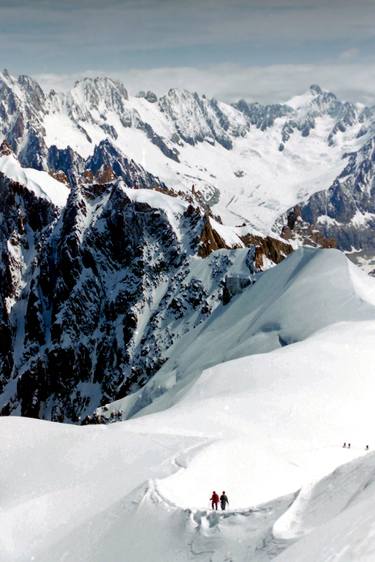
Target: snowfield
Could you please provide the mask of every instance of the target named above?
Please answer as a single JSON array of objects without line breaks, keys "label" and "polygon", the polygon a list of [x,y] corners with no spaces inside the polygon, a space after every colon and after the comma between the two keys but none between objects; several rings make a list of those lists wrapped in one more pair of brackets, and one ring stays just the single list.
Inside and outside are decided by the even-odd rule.
[{"label": "snowfield", "polygon": [[[15,103],[23,125],[30,124],[42,146],[64,150],[69,147],[84,159],[90,157],[101,142],[105,141],[171,187],[189,193],[193,184],[203,193],[215,191],[216,197],[210,203],[227,225],[235,226],[244,222],[266,234],[270,233],[277,218],[294,205],[305,201],[312,194],[329,188],[346,167],[350,153],[359,151],[373,137],[374,109],[341,101],[332,93],[314,85],[306,92],[284,103],[265,106],[240,101],[233,105],[208,98],[186,90],[173,88],[160,98],[129,95],[124,85],[107,77],[85,78],[77,82],[69,93],[44,93],[38,84],[27,76],[15,77],[4,71],[0,76],[1,89],[0,98],[4,106],[4,126],[0,138],[8,138],[18,154],[34,150],[26,127],[20,138],[14,134],[16,118]],[[40,153],[40,162],[48,169],[44,154]],[[59,158],[58,165],[64,165],[64,158]]]},{"label": "snowfield", "polygon": [[8,155],[0,155],[0,172],[10,179],[23,185],[33,192],[36,196],[47,200],[58,207],[64,207],[67,201],[70,190],[63,183],[56,180],[46,172],[37,170],[32,168],[23,168],[16,157],[12,154]]},{"label": "snowfield", "polygon": [[[183,562],[187,561],[238,562],[369,562],[374,559],[375,511],[374,397],[373,346],[375,335],[375,282],[357,269],[339,251],[306,249],[295,252],[280,265],[264,273],[257,282],[224,306],[218,308],[209,320],[177,343],[169,360],[142,392],[109,406],[131,419],[111,425],[78,427],[15,417],[0,418],[0,436],[3,454],[0,469],[0,562]],[[230,503],[228,512],[217,513],[208,508],[212,490],[227,492]],[[341,447],[344,441],[352,443],[350,449]]]}]

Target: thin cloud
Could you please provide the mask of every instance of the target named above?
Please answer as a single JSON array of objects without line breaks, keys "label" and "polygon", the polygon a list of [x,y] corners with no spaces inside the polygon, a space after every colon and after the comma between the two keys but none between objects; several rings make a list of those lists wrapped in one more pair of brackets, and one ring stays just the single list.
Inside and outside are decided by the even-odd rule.
[{"label": "thin cloud", "polygon": [[347,61],[351,61],[357,58],[360,54],[360,50],[357,48],[353,47],[342,52],[339,56],[340,60]]},{"label": "thin cloud", "polygon": [[[133,69],[122,72],[111,72],[110,76],[123,82],[131,94],[135,94],[140,90],[150,89],[162,96],[170,88],[183,88],[223,100],[233,102],[241,98],[266,103],[286,101],[296,94],[306,91],[312,83],[318,83],[324,88],[334,92],[342,99],[375,106],[375,61],[371,64],[356,64],[341,62],[334,64],[311,64],[252,66],[247,67],[230,64],[214,65],[199,69],[191,67],[166,67],[151,69]],[[77,79],[87,76],[107,75],[105,71],[90,71],[71,75],[47,74],[35,75],[45,89],[69,90]]]},{"label": "thin cloud", "polygon": [[123,52],[146,51],[156,49],[223,44],[234,45],[245,43],[261,48],[268,44],[276,45],[281,42],[291,45],[335,41],[374,38],[375,3],[364,0],[351,1],[345,0],[312,1],[306,0],[265,0],[261,1],[237,0],[199,0],[180,1],[172,0],[109,0],[105,2],[94,0],[60,1],[25,0],[3,4],[0,8],[0,47],[6,47],[10,58],[16,42],[20,40],[32,50],[48,49],[44,54],[44,60],[51,61],[50,56],[58,53],[55,64],[76,49],[76,57],[90,67],[89,57],[94,57],[99,49],[115,52],[116,47]]}]

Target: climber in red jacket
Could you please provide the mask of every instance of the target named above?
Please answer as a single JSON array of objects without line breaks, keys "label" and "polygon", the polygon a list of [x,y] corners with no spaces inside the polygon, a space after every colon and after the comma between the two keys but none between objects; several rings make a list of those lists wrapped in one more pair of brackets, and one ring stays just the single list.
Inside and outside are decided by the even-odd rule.
[{"label": "climber in red jacket", "polygon": [[210,499],[212,507],[212,509],[218,509],[219,497],[218,495],[214,490]]}]

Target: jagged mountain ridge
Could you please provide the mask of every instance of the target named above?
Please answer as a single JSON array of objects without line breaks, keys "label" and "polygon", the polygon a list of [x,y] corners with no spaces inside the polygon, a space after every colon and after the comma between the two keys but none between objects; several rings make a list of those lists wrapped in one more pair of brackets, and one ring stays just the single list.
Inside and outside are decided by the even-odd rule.
[{"label": "jagged mountain ridge", "polygon": [[[373,172],[372,159],[366,156],[373,137],[373,109],[341,102],[332,94],[314,85],[307,94],[292,99],[288,104],[265,106],[240,102],[234,106],[175,89],[158,100],[152,93],[136,98],[129,96],[124,86],[109,79],[84,79],[69,94],[44,93],[32,79],[11,77],[3,73],[1,94],[2,132],[24,166],[46,170],[72,189],[66,206],[54,205],[36,230],[28,229],[33,220],[30,213],[39,206],[29,199],[17,202],[27,228],[18,226],[14,209],[3,208],[8,222],[2,236],[3,284],[15,300],[3,309],[2,331],[5,335],[2,350],[5,377],[3,381],[3,411],[76,422],[99,405],[122,396],[146,382],[156,372],[181,334],[206,318],[219,304],[223,280],[229,268],[243,266],[230,254],[218,257],[219,267],[210,253],[215,249],[251,246],[256,248],[252,256],[257,268],[280,261],[290,250],[290,246],[272,237],[265,238],[280,210],[288,208],[289,202],[308,201],[309,192],[319,199],[318,188],[355,171],[359,161],[362,166],[355,189],[370,185]],[[6,200],[14,205],[13,184],[5,175],[1,178]],[[174,211],[165,215],[153,198],[167,197]],[[211,209],[235,224],[235,228],[222,225]],[[209,257],[198,270],[194,256]],[[319,225],[319,216],[304,214],[304,218]],[[363,201],[363,212],[371,203],[371,192]],[[142,190],[126,191],[130,188],[149,188],[147,196]],[[15,259],[9,248],[15,239]],[[324,230],[318,244],[325,245]],[[11,302],[5,292],[3,302]],[[354,182],[347,187],[350,196]],[[255,185],[260,177],[264,183]],[[25,313],[25,325],[20,318]]]},{"label": "jagged mountain ridge", "polygon": [[[125,158],[151,175],[143,179],[142,187],[150,187],[159,182],[177,190],[190,192],[192,184],[196,185],[216,214],[220,214],[226,223],[237,224],[244,222],[266,234],[270,233],[275,220],[292,206],[305,201],[314,193],[328,189],[343,172],[352,154],[357,154],[374,136],[375,110],[359,104],[340,101],[334,94],[314,85],[304,95],[293,98],[288,103],[265,105],[240,101],[232,105],[183,90],[173,89],[159,98],[151,92],[132,97],[121,83],[107,78],[86,78],[80,81],[66,94],[53,92],[45,94],[34,80],[23,76],[16,78],[4,72],[1,77],[0,111],[2,118],[2,133],[24,165],[56,172],[63,171],[70,182],[86,171],[91,171],[93,160],[105,166],[111,152],[110,166],[128,182],[121,163]],[[101,159],[92,155],[99,152],[103,153]]]},{"label": "jagged mountain ridge", "polygon": [[314,194],[299,208],[302,219],[313,225],[315,230],[325,237],[335,239],[338,247],[351,254],[354,259],[369,270],[373,270],[375,265],[374,256],[375,200],[375,137],[371,137],[359,151],[349,154],[348,162],[341,174],[337,177],[328,190]]},{"label": "jagged mountain ridge", "polygon": [[[192,204],[159,185],[156,189],[130,189],[123,180],[110,177],[99,183],[86,175],[70,189],[41,171],[34,170],[33,184],[22,185],[21,180],[28,179],[27,170],[20,167],[7,145],[3,145],[0,169],[13,174],[12,179],[0,171],[0,189],[2,196],[2,213],[0,223],[1,268],[0,365],[1,413],[77,422],[93,412],[98,405],[116,399],[145,384],[167,358],[171,347],[182,335],[206,319],[221,303],[225,277],[229,273],[242,271],[249,279],[250,273],[282,259],[292,248],[280,240],[252,238],[249,232],[241,238],[242,229],[234,230],[219,223],[197,204]],[[53,184],[52,193],[41,189],[47,180]]]}]

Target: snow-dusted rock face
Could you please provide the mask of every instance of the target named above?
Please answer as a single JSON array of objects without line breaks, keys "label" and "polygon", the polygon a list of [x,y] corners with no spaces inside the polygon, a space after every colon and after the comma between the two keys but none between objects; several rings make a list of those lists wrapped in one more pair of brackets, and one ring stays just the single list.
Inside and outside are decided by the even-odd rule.
[{"label": "snow-dusted rock face", "polygon": [[[375,226],[375,138],[371,137],[358,151],[349,154],[347,164],[328,190],[315,193],[300,207],[298,213],[301,219],[311,225],[310,229],[314,232],[316,238],[334,240],[338,248],[351,253],[352,259],[361,263],[363,256],[367,257],[368,263],[374,265],[372,258],[375,251],[375,245],[373,233]],[[301,224],[297,219],[297,227]]]},{"label": "snow-dusted rock face", "polygon": [[29,77],[20,75],[17,79],[5,70],[0,76],[0,107],[1,129],[2,136],[6,138],[13,150],[17,152],[20,160],[24,165],[38,169],[44,169],[47,148],[44,137],[46,133],[43,124],[44,117],[46,113],[46,97],[39,85]]},{"label": "snow-dusted rock face", "polygon": [[[278,239],[263,247],[260,240],[247,241],[241,232],[219,223],[198,205],[199,193],[192,194],[189,200],[179,198],[160,184],[151,189],[138,188],[157,180],[133,162],[120,159],[113,163],[113,147],[107,140],[98,147],[85,172],[70,189],[43,171],[22,168],[8,145],[3,142],[0,159],[2,207],[0,229],[1,268],[0,321],[1,410],[3,414],[15,413],[33,417],[77,422],[93,412],[98,405],[121,397],[145,384],[167,359],[171,346],[184,334],[208,318],[222,301],[226,275],[239,272],[250,279],[251,274],[281,260],[292,249]],[[124,179],[115,179],[111,165]]]},{"label": "snow-dusted rock face", "polygon": [[[45,198],[36,196],[31,190],[17,182],[8,178],[0,173],[1,210],[0,217],[0,249],[1,253],[0,272],[0,391],[3,392],[5,386],[11,375],[14,364],[14,351],[23,330],[24,316],[26,312],[25,305],[27,294],[27,289],[36,253],[41,247],[42,241],[49,227],[55,220],[58,214],[58,209]],[[15,318],[17,326],[13,324]]]},{"label": "snow-dusted rock face", "polygon": [[85,162],[85,169],[93,173],[96,178],[106,169],[112,171],[113,177],[110,179],[122,178],[128,187],[137,188],[145,188],[166,187],[158,178],[147,172],[139,165],[133,161],[129,161],[109,140],[104,140],[96,147],[92,156]]},{"label": "snow-dusted rock face", "polygon": [[162,97],[159,102],[160,109],[173,124],[179,137],[185,142],[194,145],[197,143],[205,141],[212,144],[217,142],[225,148],[229,149],[233,148],[232,136],[238,136],[242,133],[245,134],[247,129],[245,122],[241,119],[237,122],[229,117],[225,110],[225,106],[221,107],[219,103],[215,100],[208,100],[195,93],[193,94],[185,90],[181,91],[175,89],[171,89],[166,96]]},{"label": "snow-dusted rock face", "polygon": [[[375,214],[375,136],[356,152],[350,153],[348,163],[330,188],[324,193],[320,192],[312,196],[302,209],[305,216],[314,222],[325,215],[334,222],[345,224],[351,222],[360,224],[360,215],[371,214]],[[363,225],[367,221],[364,216]]]}]

